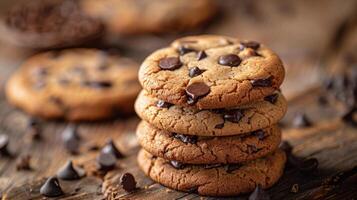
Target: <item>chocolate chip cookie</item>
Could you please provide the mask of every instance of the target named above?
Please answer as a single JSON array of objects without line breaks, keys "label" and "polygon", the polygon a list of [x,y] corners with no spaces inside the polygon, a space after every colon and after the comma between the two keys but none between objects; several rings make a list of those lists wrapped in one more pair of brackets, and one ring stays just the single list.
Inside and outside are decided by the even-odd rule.
[{"label": "chocolate chip cookie", "polygon": [[168,160],[174,160],[185,163],[196,164],[238,163],[240,163],[256,159],[267,155],[275,150],[281,142],[281,131],[276,125],[263,129],[237,136],[215,137],[203,137],[173,133],[155,128],[143,120],[138,126],[136,133],[140,144],[145,150],[156,156],[164,158]]},{"label": "chocolate chip cookie", "polygon": [[63,118],[70,121],[85,120],[95,120],[110,117],[119,113],[125,114],[133,112],[133,105],[136,97],[140,89],[140,85],[137,80],[137,76],[138,64],[130,59],[107,53],[104,51],[93,49],[70,49],[66,50],[45,52],[34,56],[25,61],[19,69],[12,76],[9,80],[6,87],[6,95],[9,102],[30,114],[35,116],[47,118]]},{"label": "chocolate chip cookie", "polygon": [[156,157],[143,150],[139,151],[138,160],[139,165],[146,175],[163,185],[177,190],[189,192],[196,192],[201,195],[216,196],[230,196],[253,191],[256,186],[259,185],[263,188],[268,188],[278,181],[283,172],[286,157],[284,152],[279,149],[265,158],[261,158],[241,165],[195,165],[185,164],[174,161],[168,161],[158,157]]},{"label": "chocolate chip cookie", "polygon": [[70,46],[81,44],[99,37],[103,31],[103,26],[100,21],[86,15],[81,11],[77,2],[72,0],[58,1],[60,0],[38,0],[36,1],[26,1],[16,5],[8,11],[7,15],[2,19],[0,27],[1,31],[1,37],[7,41],[16,45],[34,48],[48,48]]},{"label": "chocolate chip cookie", "polygon": [[277,91],[274,93],[265,97],[259,101],[250,103],[234,108],[226,109],[204,110],[199,110],[193,106],[185,107],[168,103],[151,97],[146,91],[142,91],[137,98],[135,105],[135,110],[140,117],[158,128],[172,132],[190,135],[211,136],[225,136],[242,134],[265,128],[277,123],[284,115],[287,109],[287,102],[281,93]]},{"label": "chocolate chip cookie", "polygon": [[196,27],[210,19],[215,13],[216,7],[212,0],[197,0],[193,1],[189,0],[172,0],[168,1],[156,0],[103,0],[99,1],[95,0],[81,0],[81,6],[86,13],[103,21],[106,26],[108,31],[112,33],[128,34],[147,33],[159,33],[181,31],[190,29]]},{"label": "chocolate chip cookie", "polygon": [[234,38],[214,35],[202,35],[182,38],[175,41],[168,47],[156,51],[146,58],[139,71],[139,79],[143,87],[150,94],[157,98],[169,103],[185,106],[192,105],[200,109],[206,109],[235,107],[243,104],[261,99],[271,94],[278,89],[282,82],[285,74],[282,62],[276,54],[264,45],[253,41],[242,41]]}]

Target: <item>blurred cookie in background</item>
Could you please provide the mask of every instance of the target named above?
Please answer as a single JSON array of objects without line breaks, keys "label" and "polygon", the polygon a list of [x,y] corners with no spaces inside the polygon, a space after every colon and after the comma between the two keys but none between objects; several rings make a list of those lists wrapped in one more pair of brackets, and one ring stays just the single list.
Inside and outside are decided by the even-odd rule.
[{"label": "blurred cookie in background", "polygon": [[99,37],[103,31],[103,26],[99,21],[84,14],[79,8],[78,2],[73,0],[66,0],[62,1],[56,0],[37,0],[35,1],[26,1],[21,3],[15,4],[12,8],[8,10],[5,16],[1,19],[0,30],[1,39],[16,46],[39,49],[40,48],[55,48],[72,46],[82,44]]},{"label": "blurred cookie in background", "polygon": [[19,108],[32,115],[49,119],[60,118],[71,121],[92,120],[104,119],[118,115],[128,114],[133,112],[133,106],[135,99],[141,88],[137,80],[138,64],[132,60],[115,55],[96,49],[69,49],[65,50],[44,52],[27,59],[13,75],[8,82],[6,86],[6,95],[9,102]]},{"label": "blurred cookie in background", "polygon": [[110,33],[130,34],[147,33],[162,33],[182,31],[194,28],[209,20],[216,12],[216,6],[212,0],[196,0],[194,1],[188,0],[109,0],[81,0],[81,8],[89,15],[101,19]]}]

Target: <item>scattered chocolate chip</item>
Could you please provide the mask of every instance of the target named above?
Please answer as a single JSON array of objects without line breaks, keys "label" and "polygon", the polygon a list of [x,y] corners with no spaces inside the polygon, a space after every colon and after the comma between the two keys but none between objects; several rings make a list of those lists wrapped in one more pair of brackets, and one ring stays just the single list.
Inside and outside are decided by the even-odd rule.
[{"label": "scattered chocolate chip", "polygon": [[174,133],[173,132],[173,137],[180,140],[185,143],[187,143],[196,144],[198,140],[198,137],[195,135],[185,135]]},{"label": "scattered chocolate chip", "polygon": [[268,136],[264,133],[266,132],[264,131],[260,129],[261,130],[259,130],[252,132],[252,135],[256,136],[256,138],[257,136],[259,140],[263,140]]},{"label": "scattered chocolate chip", "polygon": [[343,113],[342,119],[344,122],[348,124],[356,127],[357,125],[357,117],[355,116],[357,112],[357,107],[355,107],[348,110],[344,115]]},{"label": "scattered chocolate chip", "polygon": [[93,88],[98,89],[104,89],[111,88],[113,86],[112,82],[108,81],[87,81],[89,80],[82,82],[82,86],[83,84],[84,86]]},{"label": "scattered chocolate chip", "polygon": [[180,46],[178,49],[179,54],[182,55],[192,52],[196,51],[194,49],[183,46]]},{"label": "scattered chocolate chip", "polygon": [[84,171],[80,170],[81,169],[76,169],[73,165],[72,161],[70,159],[57,173],[57,177],[63,180],[75,180],[79,179],[84,176]]},{"label": "scattered chocolate chip", "polygon": [[272,86],[272,78],[271,76],[269,77],[264,79],[260,79],[252,80],[250,81],[253,87],[268,87]]},{"label": "scattered chocolate chip", "polygon": [[38,140],[42,138],[41,133],[42,132],[41,127],[37,119],[33,118],[30,118],[28,121],[27,126],[28,128],[26,132],[27,133],[30,135],[31,139],[33,139]]},{"label": "scattered chocolate chip", "polygon": [[190,68],[189,71],[189,75],[191,78],[199,75],[206,71],[207,70],[202,70],[197,67],[192,67],[194,68]]},{"label": "scattered chocolate chip", "polygon": [[220,163],[216,164],[207,164],[202,167],[205,169],[210,169],[217,168],[222,166],[222,164],[218,164]]},{"label": "scattered chocolate chip", "polygon": [[293,147],[292,146],[288,141],[284,141],[280,143],[279,148],[283,150],[283,152],[284,150],[286,154],[291,154],[292,152]]},{"label": "scattered chocolate chip", "polygon": [[210,88],[205,83],[201,82],[198,82],[194,83],[190,84],[192,85],[187,86],[186,91],[187,96],[188,94],[188,102],[190,105],[194,103],[200,98],[205,96],[210,92]]},{"label": "scattered chocolate chip", "polygon": [[172,160],[171,162],[170,160],[170,163],[174,168],[179,169],[183,169],[185,166],[186,165],[182,163],[177,161]]},{"label": "scattered chocolate chip", "polygon": [[226,120],[233,123],[237,123],[243,118],[244,114],[243,115],[243,110],[239,109],[231,109],[233,110],[228,110],[224,113],[223,117],[225,121]]},{"label": "scattered chocolate chip", "polygon": [[64,194],[57,178],[55,177],[51,177],[46,180],[46,181],[42,186],[40,189],[40,193],[44,196],[49,197],[55,197],[60,196]]},{"label": "scattered chocolate chip", "polygon": [[293,184],[290,191],[293,193],[297,193],[299,190],[299,185],[297,184]]},{"label": "scattered chocolate chip", "polygon": [[19,170],[31,170],[30,162],[31,158],[31,156],[30,155],[24,155],[20,156],[16,162],[16,169]]},{"label": "scattered chocolate chip", "polygon": [[238,164],[229,164],[225,166],[225,169],[227,173],[232,173],[234,171],[239,169],[242,165]]},{"label": "scattered chocolate chip", "polygon": [[165,57],[167,58],[163,58],[159,60],[159,67],[164,70],[174,70],[179,68],[183,65],[182,64],[179,58],[177,57]]},{"label": "scattered chocolate chip", "polygon": [[224,127],[224,123],[219,124],[215,125],[215,129],[222,129]]},{"label": "scattered chocolate chip", "polygon": [[279,96],[279,95],[280,94],[277,93],[264,97],[264,100],[269,102],[273,104],[275,104],[276,103]]},{"label": "scattered chocolate chip", "polygon": [[260,185],[258,185],[253,192],[249,197],[249,200],[270,200],[270,196],[262,189]]},{"label": "scattered chocolate chip", "polygon": [[166,102],[162,100],[159,100],[156,104],[157,107],[162,108],[168,108],[172,106],[173,104]]},{"label": "scattered chocolate chip", "polygon": [[62,134],[62,138],[64,145],[68,151],[69,153],[73,154],[77,154],[79,150],[80,142],[80,138],[77,132],[77,127],[73,125],[68,125],[70,126],[67,126],[65,130],[64,130]]},{"label": "scattered chocolate chip", "polygon": [[101,151],[104,153],[110,153],[114,155],[117,159],[124,158],[124,156],[118,149],[114,143],[112,139],[109,139],[106,144],[102,149]]},{"label": "scattered chocolate chip", "polygon": [[293,123],[292,123],[294,127],[300,128],[305,127],[309,127],[313,124],[312,123],[305,113],[297,113],[293,120]]},{"label": "scattered chocolate chip", "polygon": [[207,57],[207,55],[205,51],[199,51],[197,55],[197,60],[199,61]]},{"label": "scattered chocolate chip", "polygon": [[104,171],[108,171],[114,168],[116,164],[116,160],[117,162],[115,155],[111,153],[108,153],[100,152],[99,156],[97,158],[97,162],[99,166],[99,169]]},{"label": "scattered chocolate chip", "polygon": [[9,142],[9,138],[8,136],[4,134],[0,134],[0,154],[1,156],[10,157],[11,155],[11,154],[8,149]]},{"label": "scattered chocolate chip", "polygon": [[130,173],[124,173],[120,178],[120,184],[125,191],[130,192],[134,191],[136,188],[136,182],[134,176]]},{"label": "scattered chocolate chip", "polygon": [[234,54],[228,54],[226,55],[220,56],[218,60],[218,64],[226,66],[230,66],[233,67],[240,66],[238,65],[242,62],[241,61],[240,57]]},{"label": "scattered chocolate chip", "polygon": [[244,47],[247,48],[251,48],[255,50],[256,50],[260,47],[260,43],[253,41],[246,41],[248,42],[243,42],[239,43]]}]

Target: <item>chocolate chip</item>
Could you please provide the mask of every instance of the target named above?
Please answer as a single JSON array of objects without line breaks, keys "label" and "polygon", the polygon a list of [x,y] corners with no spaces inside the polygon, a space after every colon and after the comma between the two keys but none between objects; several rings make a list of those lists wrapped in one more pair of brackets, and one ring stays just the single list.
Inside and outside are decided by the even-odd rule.
[{"label": "chocolate chip", "polygon": [[73,165],[72,161],[70,159],[57,173],[57,177],[63,180],[75,180],[79,179],[84,176],[84,171],[79,169],[76,169]]},{"label": "chocolate chip", "polygon": [[134,177],[131,173],[124,173],[120,178],[120,184],[125,191],[130,192],[134,191],[136,188],[136,181]]},{"label": "chocolate chip", "polygon": [[190,105],[194,103],[200,98],[205,96],[210,92],[210,88],[205,83],[201,82],[198,82],[194,83],[190,84],[192,85],[187,86],[186,91],[187,96],[188,94],[188,102]]},{"label": "chocolate chip", "polygon": [[319,105],[324,106],[328,104],[328,100],[326,96],[321,95],[317,97],[319,98],[317,100],[319,104]]},{"label": "chocolate chip", "polygon": [[174,133],[173,132],[173,137],[180,140],[185,143],[187,143],[196,144],[198,140],[198,137],[194,135],[185,135]]},{"label": "chocolate chip", "polygon": [[259,130],[252,132],[252,135],[256,136],[256,138],[257,136],[259,140],[263,140],[268,136],[264,133],[266,132],[264,131],[260,129],[261,130]]},{"label": "chocolate chip", "polygon": [[39,77],[43,77],[48,75],[48,69],[43,67],[39,67],[41,68],[34,68],[33,75]]},{"label": "chocolate chip", "polygon": [[291,154],[292,152],[293,147],[292,146],[288,141],[284,141],[280,143],[279,148],[283,150],[283,152],[284,150],[286,154]]},{"label": "chocolate chip", "polygon": [[220,163],[216,164],[207,164],[202,167],[205,169],[210,169],[217,168],[222,166],[222,164],[218,164]]},{"label": "chocolate chip", "polygon": [[22,155],[24,156],[20,156],[17,161],[16,164],[16,169],[19,170],[30,170],[31,168],[30,164],[31,156],[29,155]]},{"label": "chocolate chip", "polygon": [[309,127],[313,124],[312,123],[309,119],[305,113],[297,113],[294,119],[293,120],[293,126],[299,128],[305,127]]},{"label": "chocolate chip", "polygon": [[277,93],[264,97],[264,100],[269,102],[273,104],[275,104],[276,103],[279,96],[279,95],[280,94]]},{"label": "chocolate chip", "polygon": [[0,134],[0,155],[3,156],[10,157],[11,155],[11,154],[8,149],[9,142],[9,138],[8,136],[4,134]]},{"label": "chocolate chip", "polygon": [[238,65],[242,62],[241,61],[240,57],[234,54],[228,54],[226,55],[220,56],[218,60],[218,64],[226,66],[230,66],[233,67],[240,66]]},{"label": "chocolate chip", "polygon": [[109,139],[106,144],[101,151],[104,153],[110,153],[114,155],[117,159],[124,158],[123,154],[121,153],[115,145],[112,139]]},{"label": "chocolate chip", "polygon": [[345,113],[343,114],[342,119],[344,122],[348,124],[356,127],[357,125],[357,117],[355,116],[357,112],[357,107],[355,107],[350,109]]},{"label": "chocolate chip", "polygon": [[73,154],[77,154],[79,149],[80,143],[80,137],[77,132],[77,127],[73,125],[68,125],[64,131],[63,131],[62,135],[62,139],[65,146],[69,153]]},{"label": "chocolate chip", "polygon": [[249,199],[250,200],[270,200],[270,196],[262,189],[260,185],[258,185],[253,192],[253,193],[250,194]]},{"label": "chocolate chip", "polygon": [[219,124],[215,125],[215,129],[222,129],[224,127],[224,123]]},{"label": "chocolate chip", "polygon": [[243,115],[243,110],[239,109],[231,109],[233,110],[228,110],[224,113],[223,118],[228,121],[234,123],[239,123],[239,121],[243,118],[244,114]]},{"label": "chocolate chip", "polygon": [[264,79],[260,79],[252,80],[250,81],[253,87],[268,87],[272,86],[272,78],[271,76],[269,77]]},{"label": "chocolate chip", "polygon": [[162,108],[168,108],[172,106],[173,104],[166,102],[162,100],[159,100],[156,104],[157,107]]},{"label": "chocolate chip", "polygon": [[46,180],[46,181],[42,186],[40,189],[40,193],[44,196],[49,197],[55,197],[60,196],[64,194],[57,178],[55,177],[51,177]]},{"label": "chocolate chip", "polygon": [[183,169],[185,166],[186,165],[182,163],[177,161],[172,160],[171,162],[170,160],[170,163],[174,168],[179,169]]},{"label": "chocolate chip", "polygon": [[108,153],[100,152],[99,156],[97,158],[97,162],[99,166],[100,170],[106,171],[110,170],[114,168],[116,164],[116,160],[117,162],[115,155],[111,153]]},{"label": "chocolate chip", "polygon": [[197,55],[197,60],[199,61],[207,57],[207,55],[205,51],[199,51]]},{"label": "chocolate chip", "polygon": [[190,52],[194,52],[195,50],[194,49],[182,46],[181,45],[178,49],[179,54],[182,55],[186,54]]},{"label": "chocolate chip", "polygon": [[242,165],[238,164],[229,164],[225,166],[225,169],[227,173],[232,173],[234,171],[239,169]]},{"label": "chocolate chip", "polygon": [[260,43],[253,41],[249,41],[245,42],[241,42],[240,44],[246,48],[251,48],[255,50],[256,50],[260,47]]},{"label": "chocolate chip", "polygon": [[202,70],[197,67],[192,67],[194,68],[190,68],[189,71],[189,75],[191,78],[199,75],[206,71],[207,70]]},{"label": "chocolate chip", "polygon": [[98,89],[104,89],[111,88],[113,84],[111,83],[113,82],[107,81],[91,81],[87,80],[87,81],[82,82],[82,86],[83,84],[84,86],[93,88]]},{"label": "chocolate chip", "polygon": [[174,70],[179,68],[183,65],[182,64],[179,58],[177,57],[168,57],[160,59],[159,63],[159,67],[164,70]]},{"label": "chocolate chip", "polygon": [[251,154],[256,153],[260,151],[260,149],[259,149],[254,145],[247,144],[247,150],[249,154]]}]

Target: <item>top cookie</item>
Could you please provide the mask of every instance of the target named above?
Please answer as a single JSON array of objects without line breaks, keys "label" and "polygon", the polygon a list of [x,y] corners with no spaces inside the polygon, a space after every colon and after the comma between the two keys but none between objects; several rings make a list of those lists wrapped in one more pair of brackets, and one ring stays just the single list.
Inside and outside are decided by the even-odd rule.
[{"label": "top cookie", "polygon": [[46,52],[33,56],[23,63],[19,70],[15,72],[6,85],[6,94],[9,102],[31,114],[39,117],[50,118],[64,118],[68,120],[95,120],[110,117],[116,114],[132,112],[134,101],[141,88],[137,80],[137,76],[138,64],[132,60],[107,53],[103,51],[94,49],[69,49],[67,50]]},{"label": "top cookie", "polygon": [[88,15],[99,18],[107,26],[107,30],[112,33],[130,34],[143,33],[158,33],[180,31],[196,27],[206,21],[214,15],[216,8],[212,0],[171,0],[167,1],[159,0],[90,0],[81,1],[82,8]]},{"label": "top cookie", "polygon": [[282,62],[274,52],[263,45],[256,42],[248,41],[241,41],[237,39],[229,37],[212,35],[203,35],[201,36],[192,36],[179,39],[175,41],[168,47],[158,50],[145,59],[139,71],[139,79],[144,89],[150,94],[160,99],[170,103],[186,106],[193,105],[200,109],[206,109],[234,107],[263,98],[277,90],[283,81],[285,73]]}]

